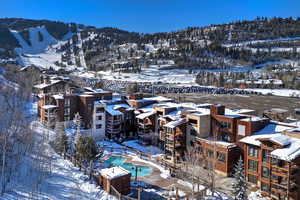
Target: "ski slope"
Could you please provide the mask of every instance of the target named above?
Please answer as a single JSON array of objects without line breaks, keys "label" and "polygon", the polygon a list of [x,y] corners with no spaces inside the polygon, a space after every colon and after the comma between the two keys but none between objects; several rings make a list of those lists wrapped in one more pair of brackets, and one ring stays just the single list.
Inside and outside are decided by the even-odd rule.
[{"label": "ski slope", "polygon": [[[15,52],[19,55],[18,56],[17,60],[20,65],[25,66],[35,65],[39,67],[47,69],[51,67],[55,69],[59,69],[60,67],[55,65],[55,62],[60,62],[61,60],[62,53],[56,51],[60,46],[64,44],[72,37],[73,33],[69,32],[64,36],[62,40],[58,40],[53,37],[47,30],[44,26],[39,27],[33,27],[28,29],[29,34],[29,38],[30,44],[25,40],[19,32],[14,30],[10,30],[11,32],[18,41],[21,47],[19,48],[15,48]],[[72,66],[68,66],[66,70],[71,70],[77,68],[73,64]],[[39,33],[42,37],[42,40],[39,40]]]}]

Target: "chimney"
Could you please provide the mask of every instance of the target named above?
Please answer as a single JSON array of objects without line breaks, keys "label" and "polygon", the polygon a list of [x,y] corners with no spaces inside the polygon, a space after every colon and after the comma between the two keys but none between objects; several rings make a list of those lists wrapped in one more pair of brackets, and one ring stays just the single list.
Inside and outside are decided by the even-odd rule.
[{"label": "chimney", "polygon": [[215,104],[217,105],[213,105],[210,107],[211,115],[224,115],[225,113],[225,106],[220,104]]}]

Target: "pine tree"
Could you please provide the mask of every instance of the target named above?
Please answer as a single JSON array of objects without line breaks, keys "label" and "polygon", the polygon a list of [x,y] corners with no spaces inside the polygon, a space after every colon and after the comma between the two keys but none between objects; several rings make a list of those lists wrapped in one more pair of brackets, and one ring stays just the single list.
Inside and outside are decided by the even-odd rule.
[{"label": "pine tree", "polygon": [[85,161],[89,162],[94,159],[97,154],[97,147],[95,142],[93,138],[91,137],[81,137],[76,145],[76,152],[78,157],[81,161]]},{"label": "pine tree", "polygon": [[60,131],[57,139],[57,149],[59,153],[63,153],[64,154],[68,151],[69,147],[68,142],[68,138],[65,132],[66,131]]},{"label": "pine tree", "polygon": [[234,199],[237,200],[246,200],[247,198],[247,183],[246,181],[244,167],[243,160],[240,156],[240,158],[234,168],[234,176],[235,180],[233,184],[233,191]]},{"label": "pine tree", "polygon": [[56,151],[61,154],[64,153],[66,153],[68,150],[68,138],[65,132],[64,128],[64,124],[60,122],[56,122],[55,129],[55,131],[57,135],[53,144]]}]

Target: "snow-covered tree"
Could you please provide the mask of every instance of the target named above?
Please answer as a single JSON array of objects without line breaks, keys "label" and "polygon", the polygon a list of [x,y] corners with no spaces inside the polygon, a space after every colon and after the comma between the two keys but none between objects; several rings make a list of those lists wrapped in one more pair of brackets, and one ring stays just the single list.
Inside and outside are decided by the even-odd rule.
[{"label": "snow-covered tree", "polygon": [[234,199],[237,200],[246,200],[247,198],[247,183],[246,181],[244,167],[243,160],[240,156],[240,158],[234,168],[234,176],[235,180],[232,186],[233,187],[233,191]]},{"label": "snow-covered tree", "polygon": [[80,131],[81,127],[81,123],[82,119],[80,115],[78,114],[80,113],[76,113],[74,117],[74,121],[76,128],[76,134],[74,139],[74,143],[76,144],[82,136],[81,133],[81,129]]}]

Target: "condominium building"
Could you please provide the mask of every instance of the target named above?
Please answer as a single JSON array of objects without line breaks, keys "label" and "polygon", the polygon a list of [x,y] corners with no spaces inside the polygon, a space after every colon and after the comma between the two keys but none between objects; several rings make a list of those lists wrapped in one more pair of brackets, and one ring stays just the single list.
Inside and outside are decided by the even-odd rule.
[{"label": "condominium building", "polygon": [[300,149],[299,128],[295,126],[287,124],[283,124],[273,121],[265,126],[263,129],[253,133],[253,135],[241,139],[241,142],[245,144],[244,151],[245,169],[248,182],[260,188],[263,193],[271,198],[280,200],[283,199],[296,200],[300,199],[300,190],[299,186],[300,180],[299,172],[300,166]]}]

